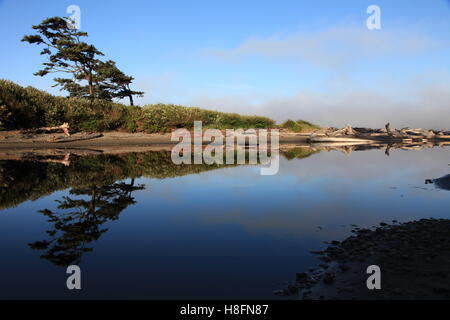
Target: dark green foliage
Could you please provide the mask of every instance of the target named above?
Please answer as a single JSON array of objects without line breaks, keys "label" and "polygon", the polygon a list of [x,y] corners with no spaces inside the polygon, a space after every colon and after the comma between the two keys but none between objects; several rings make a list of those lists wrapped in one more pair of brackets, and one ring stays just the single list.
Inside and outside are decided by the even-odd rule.
[{"label": "dark green foliage", "polygon": [[133,106],[133,95],[142,96],[144,92],[134,91],[129,88],[134,78],[126,75],[118,68],[113,60],[101,61],[99,57],[105,55],[92,45],[81,40],[89,35],[85,32],[82,32],[72,28],[67,18],[57,17],[44,19],[39,25],[35,25],[32,27],[38,34],[24,36],[22,41],[38,45],[43,45],[44,47],[40,54],[47,56],[48,61],[42,64],[45,67],[34,74],[38,76],[44,76],[53,73],[62,73],[69,74],[71,78],[54,78],[55,85],[68,92],[70,97],[97,99],[104,99],[110,101],[115,98],[119,99],[128,98]]},{"label": "dark green foliage", "polygon": [[131,132],[140,132],[157,133],[168,132],[176,128],[192,128],[195,120],[202,121],[205,128],[229,129],[242,128],[269,128],[275,126],[275,121],[264,117],[249,116],[206,110],[198,108],[159,104],[141,107],[124,105],[100,99],[92,100],[81,98],[68,98],[53,96],[43,91],[30,87],[25,88],[6,80],[0,80],[0,130],[11,130],[60,125],[64,122],[68,122],[72,131],[109,131],[122,129]]},{"label": "dark green foliage", "polygon": [[0,127],[7,129],[28,128],[33,126],[38,127],[46,125],[54,125],[61,119],[64,113],[64,98],[58,98],[44,92],[31,87],[24,88],[9,81],[0,80],[0,103],[1,109],[0,116]]},{"label": "dark green foliage", "polygon": [[65,122],[68,122],[72,131],[100,131],[115,130],[123,127],[128,114],[127,111],[127,106],[102,100],[98,100],[90,101],[86,99],[57,97],[31,87],[22,87],[10,81],[0,80],[0,128],[4,130],[26,129],[39,127],[60,125]]},{"label": "dark green foliage", "polygon": [[94,83],[95,70],[100,61],[97,57],[104,55],[92,45],[82,41],[81,38],[87,37],[88,33],[79,31],[71,27],[67,20],[61,17],[52,17],[44,20],[38,25],[32,27],[38,34],[24,36],[22,41],[38,45],[42,45],[45,47],[39,54],[48,56],[48,61],[43,63],[44,68],[35,73],[35,75],[44,76],[50,73],[54,73],[59,72],[71,74],[72,79],[55,78],[56,83],[66,90],[74,89],[75,85],[77,91],[80,89],[78,84],[74,82],[83,80],[87,82],[88,92],[90,98],[96,97]]},{"label": "dark green foliage", "polygon": [[96,69],[96,77],[95,81],[98,87],[98,91],[103,95],[102,98],[107,100],[128,98],[131,106],[135,105],[134,104],[133,96],[143,96],[144,92],[130,90],[130,86],[134,78],[130,76],[125,75],[122,71],[118,69],[115,62],[111,60],[107,60],[109,61],[99,63]]}]

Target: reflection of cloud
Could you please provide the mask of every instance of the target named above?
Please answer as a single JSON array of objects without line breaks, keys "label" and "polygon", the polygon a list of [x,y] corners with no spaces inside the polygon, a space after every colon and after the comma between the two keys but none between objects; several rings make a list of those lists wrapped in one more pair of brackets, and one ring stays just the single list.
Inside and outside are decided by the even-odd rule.
[{"label": "reflection of cloud", "polygon": [[376,225],[382,221],[389,222],[394,219],[402,221],[431,217],[448,217],[447,204],[449,193],[435,190],[434,186],[424,186],[425,180],[445,175],[448,171],[449,149],[434,148],[429,150],[415,151],[391,150],[390,157],[385,156],[383,150],[357,151],[348,156],[336,151],[318,153],[308,158],[291,160],[281,159],[280,172],[274,176],[260,176],[258,166],[237,166],[180,177],[161,180],[143,178],[139,183],[145,183],[151,192],[139,192],[138,203],[146,208],[152,208],[152,215],[158,215],[184,226],[188,224],[204,224],[236,226],[248,233],[257,234],[266,234],[277,237],[311,238],[323,240],[339,239],[348,235],[351,223],[362,227]]},{"label": "reflection of cloud", "polygon": [[[280,174],[266,178],[256,176],[247,167],[229,168],[230,176],[209,172],[201,177],[189,178],[202,184],[196,184],[198,195],[204,193],[209,202],[202,202],[202,207],[189,214],[189,219],[196,218],[210,224],[235,224],[252,233],[267,233],[275,236],[310,237],[325,239],[339,238],[348,233],[349,225],[372,226],[384,221],[398,220],[405,221],[432,216],[448,216],[444,203],[449,200],[447,195],[428,188],[423,189],[425,179],[446,174],[449,149],[435,149],[416,151],[393,150],[390,157],[385,156],[382,150],[365,151],[355,152],[348,156],[336,152],[320,153],[311,158],[290,161],[284,160],[280,163]],[[210,192],[211,184],[206,183],[205,176],[216,181],[214,188],[218,195]],[[229,192],[239,182],[249,188],[239,188],[237,193]],[[176,187],[176,193],[182,197],[183,188]],[[189,190],[193,185],[182,184]],[[235,168],[240,175],[233,175]],[[323,230],[318,232],[319,225]]]}]

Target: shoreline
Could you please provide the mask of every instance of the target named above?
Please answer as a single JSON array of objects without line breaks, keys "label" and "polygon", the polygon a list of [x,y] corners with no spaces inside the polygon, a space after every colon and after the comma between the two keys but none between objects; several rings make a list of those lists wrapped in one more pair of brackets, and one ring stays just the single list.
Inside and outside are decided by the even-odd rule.
[{"label": "shoreline", "polygon": [[[24,149],[28,148],[39,149],[51,148],[57,149],[81,147],[89,148],[121,146],[125,147],[136,146],[163,145],[174,145],[178,143],[177,141],[171,141],[171,133],[152,134],[142,133],[110,132],[104,132],[101,137],[88,140],[84,140],[67,142],[48,142],[49,139],[62,136],[59,134],[41,134],[29,135],[16,131],[2,131],[0,134],[0,149]],[[284,132],[280,134],[280,144],[301,142],[305,143],[308,141],[309,133],[288,133]],[[75,133],[72,137],[76,136]]]},{"label": "shoreline", "polygon": [[[171,133],[159,134],[115,132],[104,132],[101,137],[82,140],[59,142],[50,142],[46,140],[63,137],[59,134],[35,134],[31,135],[17,131],[0,131],[0,160],[10,160],[31,159],[35,157],[48,157],[74,155],[84,156],[89,155],[137,153],[155,151],[163,151],[170,152],[179,141],[171,141]],[[450,141],[431,141],[410,143],[390,141],[392,142],[372,141],[364,142],[351,140],[338,142],[314,142],[309,139],[309,133],[282,132],[280,134],[278,150],[282,153],[292,153],[288,157],[292,156],[297,157],[300,150],[309,150],[313,152],[328,151],[337,151],[349,154],[355,151],[378,149],[389,155],[389,151],[397,149],[409,151],[414,150],[419,150],[437,147],[444,147],[450,145]],[[70,136],[70,138],[86,135],[85,133],[78,133]],[[207,146],[211,142],[204,142],[203,147]],[[247,149],[247,145],[241,147]]]},{"label": "shoreline", "polygon": [[[429,218],[402,223],[394,221],[390,224],[382,223],[378,226],[371,229],[362,229],[356,228],[351,232],[355,234],[341,241],[331,241],[325,250],[310,252],[323,261],[318,267],[306,272],[297,273],[295,280],[282,292],[287,295],[298,295],[299,299],[310,300],[359,300],[386,299],[393,300],[416,299],[450,299],[450,290],[446,284],[448,280],[448,264],[450,260],[450,220]],[[366,269],[371,265],[376,265],[380,267],[381,273],[381,290],[369,290],[365,284],[369,276]]]},{"label": "shoreline", "polygon": [[[173,146],[179,143],[179,141],[171,141],[171,133],[133,133],[113,131],[114,132],[102,132],[100,137],[85,139],[81,138],[87,134],[82,132],[71,135],[70,138],[81,139],[74,141],[47,141],[65,137],[61,134],[29,134],[18,131],[0,131],[0,150],[23,149],[53,149],[76,148],[96,148],[123,147],[127,148],[133,146],[137,147],[161,145]],[[370,145],[415,146],[431,144],[442,146],[446,145],[450,145],[450,140],[438,138],[428,139],[421,139],[421,141],[402,141],[397,139],[387,140],[378,140],[362,139],[351,137],[326,137],[316,136],[319,141],[310,138],[313,132],[298,133],[294,132],[281,131],[279,135],[279,141],[280,145],[296,144],[311,145],[338,145],[342,146],[347,145]],[[205,141],[205,145],[211,143]],[[268,141],[270,144],[270,137]]]}]

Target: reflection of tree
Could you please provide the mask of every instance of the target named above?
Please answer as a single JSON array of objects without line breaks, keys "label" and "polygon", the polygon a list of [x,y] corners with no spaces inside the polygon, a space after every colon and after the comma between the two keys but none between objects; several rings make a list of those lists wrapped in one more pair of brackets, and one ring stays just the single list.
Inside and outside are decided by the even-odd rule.
[{"label": "reflection of tree", "polygon": [[118,219],[120,212],[130,205],[134,204],[135,200],[131,195],[133,191],[144,189],[144,185],[134,186],[134,178],[129,184],[122,182],[115,183],[99,187],[97,186],[78,188],[73,188],[70,192],[71,195],[80,196],[88,195],[88,199],[82,198],[75,199],[68,196],[64,196],[62,201],[57,200],[60,213],[46,209],[39,211],[48,217],[53,226],[53,230],[48,230],[47,233],[51,238],[49,240],[39,241],[29,244],[32,249],[47,251],[40,257],[50,261],[56,265],[63,266],[74,264],[79,264],[83,253],[93,251],[93,247],[87,247],[87,244],[98,239],[98,238],[109,229],[100,227],[106,222]]},{"label": "reflection of tree", "polygon": [[[59,190],[64,190],[68,188],[78,188],[94,185],[106,185],[118,180],[140,177],[162,179],[200,173],[235,165],[203,164],[198,165],[192,164],[175,165],[172,161],[170,151],[149,151],[151,152],[113,155],[71,156],[69,166],[64,166],[58,163],[44,163],[40,157],[38,161],[24,161],[0,160],[0,210],[16,206],[27,200],[35,200]],[[31,160],[31,156],[26,159]]]}]

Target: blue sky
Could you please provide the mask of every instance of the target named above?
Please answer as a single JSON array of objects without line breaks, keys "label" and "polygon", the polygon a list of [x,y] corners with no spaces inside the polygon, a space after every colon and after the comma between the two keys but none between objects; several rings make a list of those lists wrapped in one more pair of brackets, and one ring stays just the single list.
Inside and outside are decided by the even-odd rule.
[{"label": "blue sky", "polygon": [[[343,125],[347,124],[381,126],[388,120],[397,125],[450,127],[450,107],[450,58],[450,4],[443,0],[404,0],[284,1],[118,1],[44,0],[40,1],[0,0],[0,35],[3,43],[0,52],[0,77],[54,92],[51,77],[40,78],[33,75],[43,61],[37,47],[20,42],[21,37],[32,32],[31,26],[50,16],[65,16],[68,5],[78,5],[81,10],[81,27],[89,33],[88,41],[94,44],[127,73],[135,77],[135,87],[147,92],[140,104],[158,102],[177,103],[243,113],[268,115],[281,121],[287,118],[305,118],[323,125]],[[370,31],[366,27],[367,7],[374,4],[381,8],[382,29]]]}]

